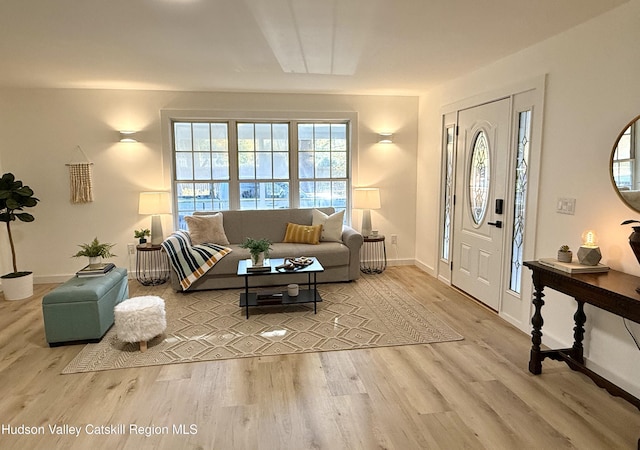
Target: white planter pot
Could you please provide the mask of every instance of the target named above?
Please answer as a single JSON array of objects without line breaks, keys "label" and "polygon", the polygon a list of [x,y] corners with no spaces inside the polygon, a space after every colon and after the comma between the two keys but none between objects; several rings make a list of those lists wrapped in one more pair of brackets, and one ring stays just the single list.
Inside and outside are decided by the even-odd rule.
[{"label": "white planter pot", "polygon": [[264,252],[260,252],[262,253],[259,253],[257,258],[255,259],[254,259],[253,254],[251,258],[253,267],[262,267],[264,263],[264,256],[265,256]]},{"label": "white planter pot", "polygon": [[33,273],[29,273],[28,275],[14,278],[2,278],[2,289],[4,294],[4,298],[11,301],[24,299],[33,296]]},{"label": "white planter pot", "polygon": [[563,252],[558,250],[557,259],[560,262],[565,262],[569,263],[572,262],[572,255],[573,257],[572,251]]},{"label": "white planter pot", "polygon": [[102,258],[100,257],[89,257],[89,268],[95,269],[98,268],[102,267]]}]

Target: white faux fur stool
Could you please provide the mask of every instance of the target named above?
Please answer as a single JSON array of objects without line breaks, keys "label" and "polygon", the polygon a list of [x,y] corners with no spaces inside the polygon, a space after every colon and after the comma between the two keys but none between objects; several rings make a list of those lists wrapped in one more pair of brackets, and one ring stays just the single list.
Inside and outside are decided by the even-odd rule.
[{"label": "white faux fur stool", "polygon": [[114,310],[115,328],[118,339],[128,343],[139,342],[141,352],[147,351],[147,341],[162,333],[166,327],[166,322],[164,304],[164,300],[156,296],[141,296],[131,298],[124,301],[115,306]]}]

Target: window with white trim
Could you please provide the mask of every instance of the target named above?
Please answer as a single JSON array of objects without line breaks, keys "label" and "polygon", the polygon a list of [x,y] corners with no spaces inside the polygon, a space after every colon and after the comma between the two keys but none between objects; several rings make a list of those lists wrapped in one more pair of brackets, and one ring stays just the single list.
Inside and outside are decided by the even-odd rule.
[{"label": "window with white trim", "polygon": [[299,121],[295,120],[277,121],[239,120],[210,121],[176,120],[172,121],[174,199],[180,228],[186,228],[184,217],[198,211],[325,207],[332,206],[337,210],[345,210],[350,201],[350,164],[349,121]]}]

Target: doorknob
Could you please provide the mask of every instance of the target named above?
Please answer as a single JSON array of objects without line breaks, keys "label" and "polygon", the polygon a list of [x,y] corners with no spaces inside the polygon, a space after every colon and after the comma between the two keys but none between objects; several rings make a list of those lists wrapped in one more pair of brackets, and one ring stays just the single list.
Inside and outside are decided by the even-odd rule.
[{"label": "doorknob", "polygon": [[488,225],[495,226],[497,228],[502,228],[502,221],[499,220],[495,222],[488,222]]}]

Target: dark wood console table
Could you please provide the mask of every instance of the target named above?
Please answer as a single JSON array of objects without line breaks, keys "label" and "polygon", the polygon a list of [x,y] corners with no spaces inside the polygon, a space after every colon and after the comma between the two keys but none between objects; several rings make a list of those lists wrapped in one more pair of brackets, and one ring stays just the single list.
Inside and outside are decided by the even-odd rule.
[{"label": "dark wood console table", "polygon": [[[640,278],[613,270],[600,273],[589,273],[571,274],[548,267],[538,262],[530,261],[523,264],[533,271],[534,296],[532,300],[535,310],[532,319],[532,345],[529,364],[529,371],[534,374],[540,374],[542,370],[542,361],[547,358],[565,362],[572,369],[583,373],[588,376],[600,387],[605,389],[613,395],[621,397],[640,409],[640,400],[636,397],[584,366],[583,348],[584,326],[586,319],[583,304],[587,303],[640,324],[640,295],[636,290],[640,285]],[[541,343],[543,320],[541,312],[545,286],[575,298],[577,305],[577,309],[574,315],[574,345],[569,349],[541,350]]]}]

